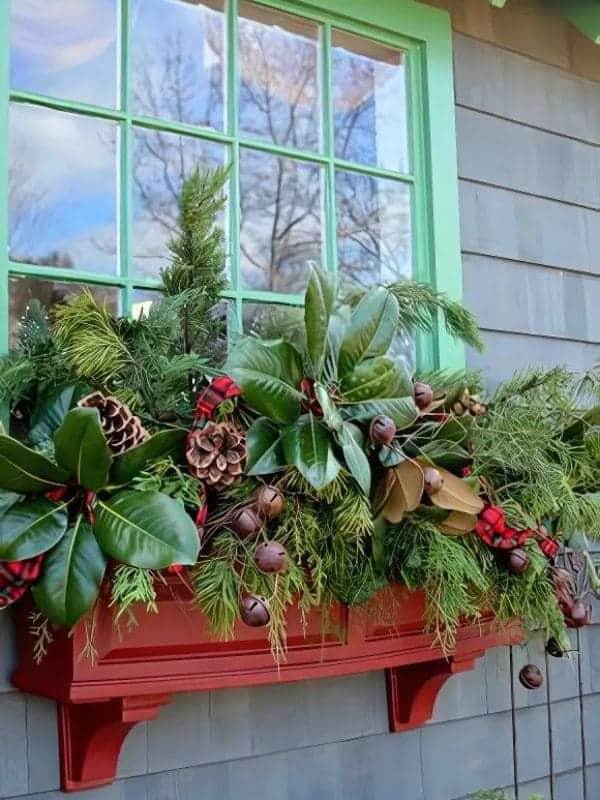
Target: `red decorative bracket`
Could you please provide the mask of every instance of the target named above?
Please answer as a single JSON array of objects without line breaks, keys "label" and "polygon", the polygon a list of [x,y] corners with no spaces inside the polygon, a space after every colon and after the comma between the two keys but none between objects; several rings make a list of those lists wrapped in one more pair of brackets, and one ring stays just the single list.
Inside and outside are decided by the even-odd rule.
[{"label": "red decorative bracket", "polygon": [[445,682],[454,674],[474,669],[476,657],[484,656],[484,651],[462,659],[450,658],[386,669],[389,724],[390,731],[396,733],[419,727],[431,719],[437,697]]},{"label": "red decorative bracket", "polygon": [[58,703],[58,720],[61,774],[61,787],[66,791],[74,791],[106,785],[114,782],[121,747],[129,731],[139,722],[155,719],[159,707],[170,702],[171,695],[150,695],[142,697],[123,697],[108,701],[85,703]]},{"label": "red decorative bracket", "polygon": [[42,665],[37,665],[25,607],[19,629],[19,661],[12,683],[23,691],[55,699],[58,703],[58,717],[62,790],[73,791],[104,785],[114,781],[120,749],[127,734],[137,722],[153,719],[161,705],[169,702],[172,693],[208,690],[337,676],[386,669],[391,731],[401,731],[421,725],[430,718],[438,692],[451,674],[473,668],[474,662],[487,648],[521,641],[518,625],[499,626],[491,615],[460,627],[454,652],[448,660],[423,629],[424,598],[420,592],[410,593],[399,587],[385,591],[366,608],[352,609],[334,605],[325,616],[316,608],[304,620],[298,609],[291,608],[287,621],[288,660],[275,665],[264,630],[238,625],[232,642],[215,641],[185,584],[175,575],[159,590],[159,613],[141,617],[139,626],[123,634],[116,628],[109,596],[96,605],[94,624],[97,659],[93,663],[80,656],[86,646],[85,626],[79,624],[72,633],[59,631]]}]

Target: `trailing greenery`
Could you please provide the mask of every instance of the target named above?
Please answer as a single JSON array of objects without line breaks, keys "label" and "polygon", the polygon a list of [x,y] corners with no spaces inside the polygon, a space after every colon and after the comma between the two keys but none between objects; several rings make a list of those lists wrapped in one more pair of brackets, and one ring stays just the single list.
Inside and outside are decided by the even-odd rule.
[{"label": "trailing greenery", "polygon": [[[596,372],[577,377],[562,369],[531,369],[502,384],[486,402],[480,373],[442,368],[410,376],[396,352],[397,343],[444,325],[450,334],[476,348],[482,344],[473,316],[461,305],[425,285],[407,282],[340,295],[334,275],[311,268],[303,309],[257,316],[251,335],[237,339],[223,365],[226,332],[218,304],[226,286],[224,234],[216,220],[223,208],[228,169],[192,173],[182,187],[178,230],[169,244],[171,263],[162,273],[162,298],[135,321],[116,316],[87,291],[48,312],[32,300],[20,324],[13,351],[1,362],[0,397],[12,410],[9,435],[0,435],[0,559],[11,565],[31,565],[34,602],[52,624],[70,627],[83,618],[93,652],[95,607],[103,582],[108,582],[115,621],[134,621],[137,607],[156,612],[158,583],[178,581],[191,592],[216,636],[234,637],[240,619],[251,625],[264,625],[276,661],[285,660],[287,617],[295,604],[304,618],[315,607],[365,605],[371,613],[394,618],[393,592],[380,591],[397,583],[425,596],[424,624],[438,648],[450,653],[463,621],[520,619],[522,626],[565,642],[565,625],[586,621],[572,609],[598,587],[594,566],[588,558],[573,587],[556,566],[578,534],[600,536],[600,381]],[[36,620],[40,654],[49,642],[46,622]],[[17,599],[23,586],[0,587],[0,601]]]}]

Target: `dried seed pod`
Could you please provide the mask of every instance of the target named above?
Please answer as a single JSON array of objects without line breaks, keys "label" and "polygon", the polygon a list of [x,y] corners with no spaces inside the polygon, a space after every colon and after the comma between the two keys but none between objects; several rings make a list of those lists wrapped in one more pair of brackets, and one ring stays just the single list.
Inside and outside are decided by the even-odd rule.
[{"label": "dried seed pod", "polygon": [[260,533],[263,527],[263,521],[252,507],[247,506],[236,511],[230,523],[230,527],[237,533],[241,539],[254,538]]},{"label": "dried seed pod", "polygon": [[576,600],[573,604],[571,608],[568,621],[572,626],[577,628],[582,627],[590,623],[590,608],[581,600]]},{"label": "dried seed pod", "polygon": [[240,617],[245,624],[251,627],[261,627],[267,625],[270,619],[270,612],[268,607],[268,603],[266,599],[256,595],[247,595],[241,598],[239,606]]},{"label": "dried seed pod", "polygon": [[544,679],[541,670],[535,664],[528,664],[521,669],[519,673],[519,682],[527,689],[532,690],[540,688],[542,686]]},{"label": "dried seed pod", "polygon": [[287,569],[288,563],[288,554],[286,548],[280,543],[276,541],[269,541],[260,544],[256,549],[254,557],[256,565],[263,573],[278,573],[283,572]]},{"label": "dried seed pod", "polygon": [[369,437],[372,443],[378,445],[389,445],[392,441],[396,432],[396,426],[393,420],[389,416],[383,415],[377,415],[371,421],[369,429]]},{"label": "dried seed pod", "polygon": [[443,479],[441,473],[436,468],[428,467],[423,470],[425,492],[429,495],[435,494],[440,491],[443,485]]},{"label": "dried seed pod", "polygon": [[285,505],[285,499],[283,493],[276,487],[265,485],[258,491],[257,495],[256,504],[259,515],[266,519],[272,519],[278,516],[283,512]]},{"label": "dried seed pod", "polygon": [[427,408],[433,401],[434,397],[434,393],[431,387],[427,384],[419,382],[415,382],[413,389],[415,403],[420,410]]},{"label": "dried seed pod", "polygon": [[526,551],[521,548],[515,548],[508,553],[507,564],[509,571],[515,574],[521,574],[527,571],[532,561]]}]

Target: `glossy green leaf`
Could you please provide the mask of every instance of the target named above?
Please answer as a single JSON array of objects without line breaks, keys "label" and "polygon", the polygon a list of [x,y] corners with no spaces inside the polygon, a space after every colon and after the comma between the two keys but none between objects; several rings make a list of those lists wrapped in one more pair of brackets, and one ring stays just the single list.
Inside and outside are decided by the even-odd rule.
[{"label": "glossy green leaf", "polygon": [[4,435],[0,435],[0,488],[24,494],[49,491],[65,484],[69,478],[69,472],[57,466],[47,458],[27,447],[11,437]]},{"label": "glossy green leaf", "polygon": [[326,350],[329,324],[336,293],[336,285],[334,276],[321,270],[311,269],[305,296],[304,318],[305,322],[307,352],[313,369],[313,374],[317,377],[319,376]]},{"label": "glossy green leaf", "polygon": [[397,466],[404,461],[406,457],[403,452],[396,448],[387,446],[382,446],[378,452],[378,458],[383,467],[390,468]]},{"label": "glossy green leaf", "polygon": [[411,425],[417,417],[418,411],[412,397],[394,397],[368,400],[360,403],[343,405],[340,409],[344,419],[350,419],[368,423],[375,415],[387,415],[393,419],[398,429],[402,429]]},{"label": "glossy green leaf", "polygon": [[367,457],[363,448],[364,444],[362,434],[359,428],[349,423],[345,423],[337,434],[337,440],[342,450],[345,462],[348,470],[365,494],[369,495],[371,487],[371,468]]},{"label": "glossy green leaf", "polygon": [[2,515],[18,502],[22,501],[25,497],[24,495],[19,493],[2,490],[0,488],[0,516]]},{"label": "glossy green leaf", "polygon": [[92,390],[88,385],[79,383],[71,383],[59,387],[48,397],[41,400],[37,405],[32,415],[29,436],[32,442],[36,444],[52,439],[54,434],[62,423],[68,411],[83,397]]},{"label": "glossy green leaf", "polygon": [[281,348],[270,347],[254,339],[246,338],[234,346],[225,366],[225,370],[242,388],[244,399],[257,411],[271,420],[281,423],[290,423],[300,415],[301,394],[297,377],[301,370],[301,358],[297,351],[289,344],[287,351],[287,358],[284,358]]},{"label": "glossy green leaf", "polygon": [[356,366],[345,378],[342,385],[343,402],[357,402],[370,399],[384,397],[404,397],[413,395],[413,386],[406,370],[402,364],[385,356],[365,360]]},{"label": "glossy green leaf", "polygon": [[396,333],[399,322],[399,308],[397,300],[389,291],[382,287],[378,287],[369,291],[361,300],[353,311],[340,346],[339,361],[339,373],[343,377],[356,367],[361,361],[386,354]]},{"label": "glossy green leaf", "polygon": [[54,437],[56,459],[60,466],[68,470],[79,485],[96,492],[107,485],[109,472],[112,462],[112,453],[108,447],[102,427],[98,410],[94,408],[74,408],[69,411]]},{"label": "glossy green leaf", "polygon": [[331,431],[339,431],[342,427],[344,423],[343,419],[333,400],[331,398],[326,388],[321,383],[315,383],[315,393],[317,400],[323,411],[323,422]]},{"label": "glossy green leaf", "polygon": [[187,436],[187,431],[180,429],[170,429],[157,432],[141,444],[126,451],[122,454],[115,457],[110,472],[111,481],[118,484],[124,484],[129,482],[146,467],[149,462],[160,458],[170,457],[177,463],[182,462],[185,441]]},{"label": "glossy green leaf", "polygon": [[315,489],[320,490],[324,488],[334,480],[339,473],[341,465],[334,454],[331,435],[320,421],[311,414],[301,415],[296,423],[287,427],[283,432],[282,440],[284,455],[287,463],[295,467]]},{"label": "glossy green leaf", "polygon": [[281,431],[277,426],[265,417],[261,417],[252,424],[246,434],[246,446],[247,452],[246,473],[250,475],[261,475],[275,473],[285,468],[286,464],[281,442]]},{"label": "glossy green leaf", "polygon": [[39,608],[54,624],[71,627],[92,608],[98,596],[106,567],[106,560],[88,522],[80,515],[58,544],[45,559],[41,579],[33,588],[33,598]]},{"label": "glossy green leaf", "polygon": [[140,568],[161,569],[174,564],[193,565],[197,559],[199,548],[199,539],[196,527],[181,503],[159,492],[130,490],[121,492],[109,501],[99,500],[95,507],[96,520],[94,526],[94,531],[104,552],[117,560]]},{"label": "glossy green leaf", "polygon": [[44,498],[37,498],[16,503],[0,516],[0,560],[17,561],[33,557],[48,551],[60,541],[68,526],[67,505],[54,503]]}]

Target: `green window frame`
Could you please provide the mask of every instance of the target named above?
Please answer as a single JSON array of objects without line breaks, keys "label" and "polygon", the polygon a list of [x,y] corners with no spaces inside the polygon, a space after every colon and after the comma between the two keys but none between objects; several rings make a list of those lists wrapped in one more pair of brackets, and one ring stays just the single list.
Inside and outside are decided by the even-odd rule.
[{"label": "green window frame", "polygon": [[[456,300],[462,299],[462,276],[460,254],[451,24],[447,13],[411,0],[322,0],[318,4],[280,0],[253,0],[256,4],[309,19],[320,25],[323,147],[321,152],[296,151],[277,144],[240,135],[238,120],[238,0],[227,0],[225,5],[227,66],[226,75],[226,128],[221,132],[173,121],[135,116],[132,111],[131,0],[121,0],[120,37],[120,105],[118,110],[10,89],[10,0],[0,3],[0,115],[0,250],[4,255],[0,268],[0,352],[9,348],[9,282],[12,275],[121,288],[122,312],[130,313],[135,289],[154,289],[158,282],[135,275],[132,268],[132,168],[134,126],[220,142],[230,148],[232,171],[229,188],[228,249],[230,256],[230,289],[223,294],[233,302],[233,329],[241,331],[243,302],[301,305],[302,296],[242,289],[240,277],[239,238],[240,146],[322,165],[324,170],[325,252],[327,267],[336,270],[335,167],[374,177],[391,178],[411,185],[411,226],[414,279],[430,283]],[[118,275],[110,275],[16,262],[9,260],[8,121],[10,103],[22,103],[109,120],[119,124],[119,238]],[[330,90],[332,34],[333,27],[405,51],[407,63],[408,132],[411,172],[404,174],[344,161],[335,158]],[[423,368],[464,366],[464,347],[450,338],[441,325],[435,337],[421,337],[417,343],[418,361]]]}]

